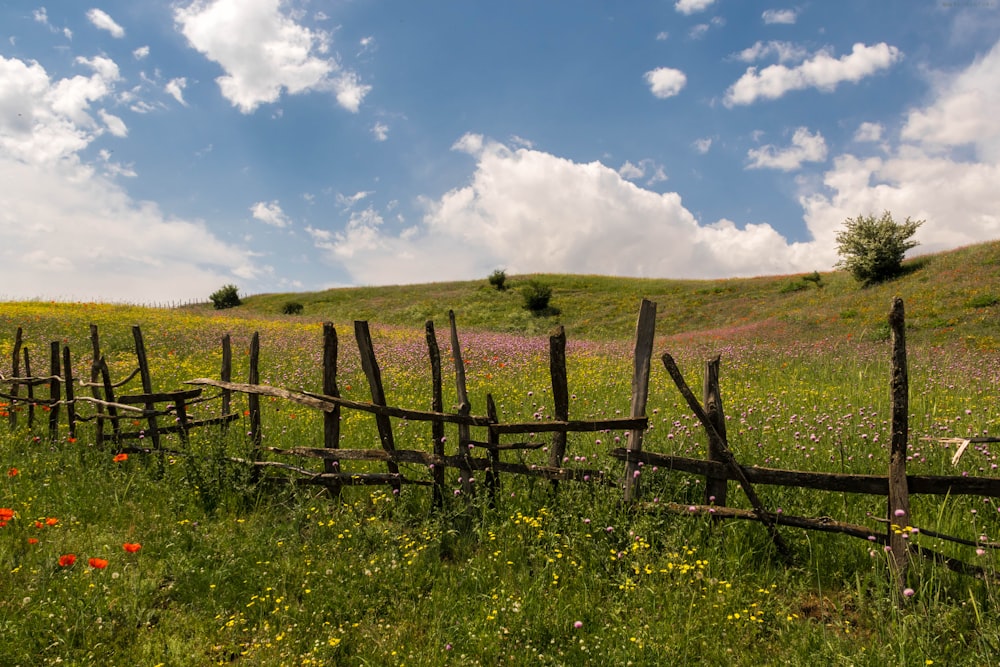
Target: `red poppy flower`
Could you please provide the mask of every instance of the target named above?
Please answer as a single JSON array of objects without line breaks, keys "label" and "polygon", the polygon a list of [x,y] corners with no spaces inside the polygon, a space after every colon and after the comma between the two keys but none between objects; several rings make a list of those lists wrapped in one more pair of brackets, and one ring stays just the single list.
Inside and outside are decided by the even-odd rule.
[{"label": "red poppy flower", "polygon": [[45,520],[45,524],[51,527],[56,525],[59,523],[59,519],[54,517],[50,517]]},{"label": "red poppy flower", "polygon": [[116,455],[115,455],[113,459],[114,462],[118,463],[126,461],[128,458],[128,454],[126,453],[120,453]]},{"label": "red poppy flower", "polygon": [[130,553],[134,553],[138,552],[141,548],[141,544],[137,543],[124,543],[123,548],[126,552]]},{"label": "red poppy flower", "polygon": [[89,566],[96,569],[105,569],[108,564],[108,560],[94,557],[90,557],[88,561]]},{"label": "red poppy flower", "polygon": [[67,567],[71,566],[75,563],[76,559],[75,554],[65,554],[59,557],[58,563],[60,567]]},{"label": "red poppy flower", "polygon": [[27,542],[32,545],[36,544],[40,541],[36,538],[30,537],[31,538],[27,538]]},{"label": "red poppy flower", "polygon": [[18,468],[14,467],[10,467],[12,468],[9,468],[7,473],[9,477],[13,477],[18,476],[19,472]]},{"label": "red poppy flower", "polygon": [[14,512],[11,508],[0,507],[0,520],[5,521],[5,522],[11,520],[14,516]]}]

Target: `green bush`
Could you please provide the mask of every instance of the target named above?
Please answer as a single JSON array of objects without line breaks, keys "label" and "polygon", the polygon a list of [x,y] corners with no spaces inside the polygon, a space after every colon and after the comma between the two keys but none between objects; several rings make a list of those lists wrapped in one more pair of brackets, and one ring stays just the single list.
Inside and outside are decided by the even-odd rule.
[{"label": "green bush", "polygon": [[974,297],[967,302],[967,306],[971,308],[982,308],[991,307],[1000,303],[1000,298],[992,294],[982,294]]},{"label": "green bush", "polygon": [[901,273],[901,265],[906,252],[919,244],[911,239],[923,221],[911,221],[909,217],[902,223],[895,222],[890,212],[885,211],[880,219],[876,219],[873,215],[848,218],[845,222],[845,227],[836,236],[839,254],[841,258],[837,265],[848,270],[860,283],[866,286],[890,279]]},{"label": "green bush", "polygon": [[488,279],[490,285],[497,289],[499,291],[504,291],[506,287],[505,283],[506,279],[506,275],[505,271],[501,269],[497,269],[491,273]]},{"label": "green bush", "polygon": [[537,280],[530,280],[520,289],[524,300],[524,307],[534,313],[539,313],[548,309],[552,293],[552,288],[547,284]]},{"label": "green bush", "polygon": [[229,284],[224,286],[212,294],[210,298],[216,310],[226,309],[238,306],[242,303],[238,293],[238,289],[235,285]]},{"label": "green bush", "polygon": [[300,315],[303,311],[303,304],[296,302],[288,302],[284,304],[282,311],[284,315]]}]

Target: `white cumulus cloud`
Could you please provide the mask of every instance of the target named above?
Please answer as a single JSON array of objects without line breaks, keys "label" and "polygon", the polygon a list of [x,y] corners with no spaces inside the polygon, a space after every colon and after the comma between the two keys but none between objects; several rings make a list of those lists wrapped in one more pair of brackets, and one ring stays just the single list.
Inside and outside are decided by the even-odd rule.
[{"label": "white cumulus cloud", "polygon": [[877,142],[881,140],[884,129],[883,125],[879,123],[869,122],[862,122],[859,126],[854,135],[853,140],[859,142]]},{"label": "white cumulus cloud", "polygon": [[329,55],[330,34],[298,24],[292,14],[283,12],[281,0],[211,0],[175,8],[174,19],[191,46],[222,67],[225,73],[216,79],[222,95],[243,113],[252,113],[259,105],[276,102],[283,92],[297,94],[315,90],[332,91],[340,106],[355,113],[371,87],[361,83],[357,73],[343,70],[335,58]]},{"label": "white cumulus cloud", "polygon": [[773,40],[765,42],[759,40],[751,46],[735,54],[736,58],[744,62],[755,62],[770,57],[774,57],[781,63],[804,60],[808,53],[805,49],[790,42]]},{"label": "white cumulus cloud", "polygon": [[686,75],[680,70],[667,67],[660,67],[645,73],[644,77],[653,95],[658,98],[664,99],[677,95],[683,88],[686,84],[687,80]]},{"label": "white cumulus cloud", "polygon": [[776,99],[790,91],[815,88],[825,92],[833,91],[841,82],[856,82],[887,68],[901,59],[902,55],[899,49],[883,42],[870,46],[858,43],[854,45],[851,53],[837,58],[824,51],[819,52],[799,65],[791,68],[781,64],[768,66],[758,72],[757,67],[751,67],[727,90],[724,100],[726,106],[751,104],[759,99]]},{"label": "white cumulus cloud", "polygon": [[91,69],[92,74],[53,80],[39,63],[0,58],[0,160],[0,231],[5,241],[0,247],[0,292],[5,298],[28,299],[39,297],[69,300],[114,299],[143,302],[204,298],[220,284],[237,280],[251,280],[260,273],[247,251],[220,241],[201,222],[173,219],[151,202],[134,201],[112,178],[136,175],[130,165],[111,163],[109,150],[100,149],[95,164],[84,163],[79,154],[107,132],[121,136],[128,134],[124,122],[100,106],[112,100],[114,82],[119,79],[118,67],[108,58],[77,59],[77,65]]},{"label": "white cumulus cloud", "polygon": [[250,208],[253,217],[258,220],[274,227],[283,228],[289,226],[291,223],[281,208],[278,201],[265,202],[261,201],[253,204]]},{"label": "white cumulus cloud", "polygon": [[170,80],[164,87],[164,91],[182,105],[187,107],[187,103],[184,98],[183,92],[187,85],[187,81],[185,77],[179,77]]},{"label": "white cumulus cloud", "polygon": [[795,24],[797,17],[797,11],[793,9],[769,9],[762,12],[762,18],[765,24]]},{"label": "white cumulus cloud", "polygon": [[87,19],[97,28],[109,32],[114,38],[122,38],[126,35],[124,28],[114,21],[114,19],[101,9],[93,8],[86,12]]},{"label": "white cumulus cloud", "polygon": [[716,1],[714,0],[677,0],[674,6],[677,12],[687,15],[704,11]]},{"label": "white cumulus cloud", "polygon": [[758,149],[752,149],[748,151],[748,157],[750,161],[747,168],[753,169],[760,168],[772,168],[784,171],[790,171],[800,168],[804,162],[823,162],[827,156],[827,148],[824,137],[819,131],[812,135],[806,127],[800,127],[795,130],[792,138],[791,145],[784,148],[777,148],[772,145],[765,145]]}]

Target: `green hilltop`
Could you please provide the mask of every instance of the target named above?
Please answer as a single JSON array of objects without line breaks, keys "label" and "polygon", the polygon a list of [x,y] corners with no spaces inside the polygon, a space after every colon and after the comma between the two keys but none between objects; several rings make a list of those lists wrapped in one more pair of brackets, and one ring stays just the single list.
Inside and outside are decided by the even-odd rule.
[{"label": "green hilltop", "polygon": [[[888,336],[886,318],[894,296],[904,298],[909,335],[931,343],[960,336],[990,346],[1000,333],[1000,240],[906,260],[902,277],[864,289],[846,271],[718,280],[633,279],[593,275],[540,274],[507,276],[505,290],[497,290],[487,279],[392,286],[338,288],[315,292],[253,295],[245,298],[242,305],[225,313],[239,317],[274,317],[306,321],[347,322],[364,319],[380,325],[420,327],[431,318],[441,327],[453,309],[462,328],[530,335],[547,333],[560,324],[572,338],[595,340],[627,339],[633,335],[640,300],[645,298],[658,303],[657,329],[659,336],[694,334],[726,338],[737,335],[766,336],[775,331],[802,339],[848,334],[876,339]],[[538,316],[525,309],[520,290],[531,279],[552,286],[551,310]],[[288,303],[302,304],[301,315],[285,316],[282,311]],[[211,305],[198,305],[197,309],[211,309]]]}]

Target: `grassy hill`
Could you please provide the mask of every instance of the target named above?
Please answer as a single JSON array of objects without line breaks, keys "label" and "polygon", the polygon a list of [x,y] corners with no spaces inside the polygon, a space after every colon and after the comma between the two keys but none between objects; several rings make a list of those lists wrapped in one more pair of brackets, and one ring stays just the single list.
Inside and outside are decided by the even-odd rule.
[{"label": "grassy hill", "polygon": [[[485,275],[481,280],[397,286],[341,288],[309,293],[262,294],[249,297],[231,315],[280,317],[285,303],[296,302],[304,307],[299,319],[340,323],[361,319],[388,325],[419,327],[429,318],[443,324],[450,309],[455,311],[462,328],[526,334],[546,333],[560,323],[572,338],[602,340],[632,337],[640,300],[645,297],[659,304],[657,330],[662,336],[703,332],[722,337],[761,335],[780,327],[785,334],[804,338],[851,333],[858,336],[879,338],[887,335],[886,318],[893,296],[904,298],[909,331],[916,339],[932,342],[960,335],[975,341],[994,341],[1000,330],[1000,240],[907,260],[905,275],[893,281],[864,289],[845,271],[822,273],[818,284],[805,279],[807,274],[719,280],[679,280],[619,278],[591,275],[509,275],[504,292],[491,287]],[[519,287],[532,278],[552,286],[551,314],[536,316],[525,309]]]}]

